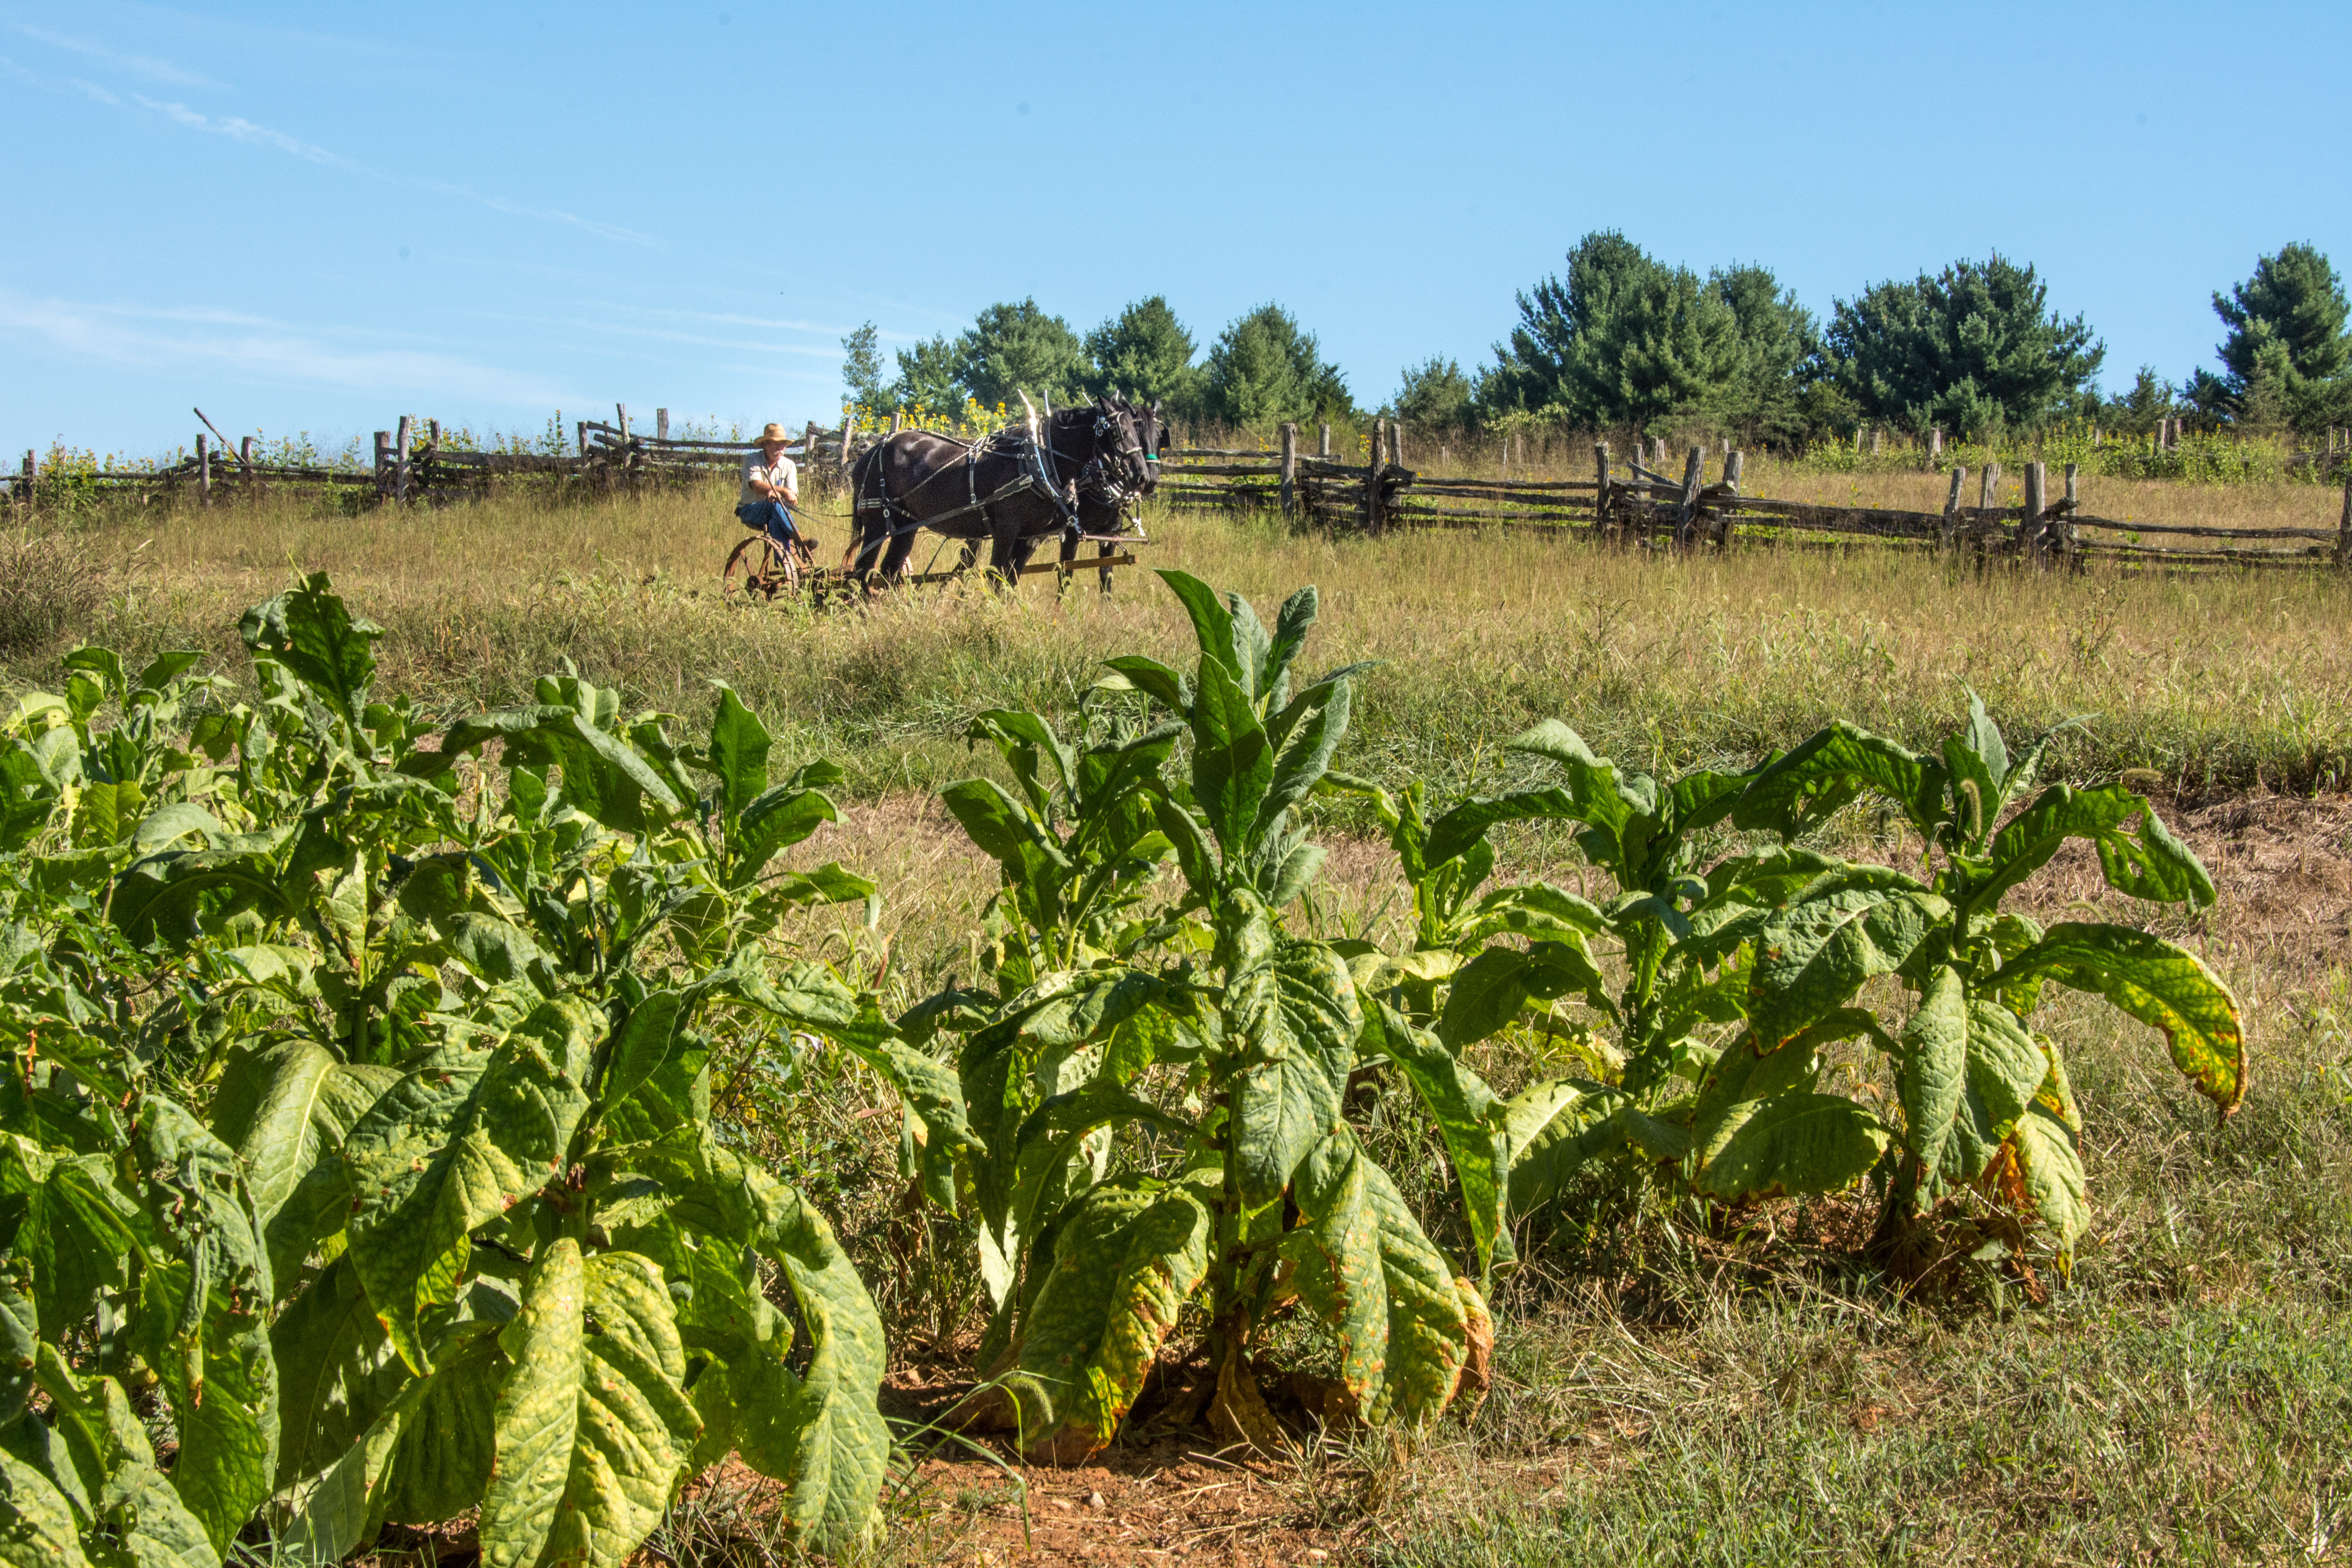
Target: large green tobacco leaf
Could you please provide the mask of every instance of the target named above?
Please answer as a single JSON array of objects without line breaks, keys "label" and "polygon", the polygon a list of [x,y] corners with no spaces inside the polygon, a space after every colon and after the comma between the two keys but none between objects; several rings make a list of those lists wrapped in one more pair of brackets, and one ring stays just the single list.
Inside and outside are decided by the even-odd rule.
[{"label": "large green tobacco leaf", "polygon": [[87,1562],[80,1546],[79,1531],[73,1508],[49,1479],[4,1447],[0,1447],[0,1563],[9,1568],[83,1568]]},{"label": "large green tobacco leaf", "polygon": [[374,1422],[410,1379],[346,1255],[333,1259],[279,1314],[269,1332],[280,1379],[280,1427],[277,1486],[284,1486],[335,1463]]},{"label": "large green tobacco leaf", "polygon": [[[66,1504],[82,1534],[79,1547],[99,1568],[214,1568],[219,1560],[201,1521],[190,1513],[159,1469],[145,1430],[116,1380],[107,1376],[78,1377],[54,1348],[44,1344],[37,1352],[36,1378],[48,1400],[48,1421],[28,1414],[0,1432],[0,1463],[26,1466]],[[15,1531],[0,1521],[0,1563],[17,1562]],[[49,1568],[80,1556],[47,1554],[38,1559]],[[0,1521],[7,1514],[12,1497],[0,1504]],[[27,1486],[32,1502],[42,1501],[37,1489]],[[12,1494],[22,1471],[9,1475]]]},{"label": "large green tobacco leaf", "polygon": [[5,1187],[25,1192],[28,1206],[14,1248],[33,1265],[33,1292],[42,1337],[57,1342],[89,1318],[100,1289],[122,1290],[129,1284],[128,1256],[145,1243],[149,1232],[135,1200],[120,1187],[114,1161],[98,1153],[58,1158],[41,1173],[35,1168],[42,1156],[27,1142],[13,1140]]},{"label": "large green tobacco leaf", "polygon": [[[2216,894],[2209,874],[2191,851],[2168,831],[2147,801],[2118,784],[2081,791],[2059,784],[2047,790],[1999,830],[1986,852],[1994,868],[1990,882],[1969,889],[1969,900],[1975,908],[1991,909],[2001,891],[2022,881],[2047,862],[2069,837],[2084,837],[2095,843],[2109,884],[2132,896],[2157,901],[2210,905]],[[2124,831],[2137,825],[2137,837]]]},{"label": "large green tobacco leaf", "polygon": [[713,681],[719,690],[708,753],[711,770],[719,777],[719,805],[726,818],[735,820],[768,786],[768,760],[772,740],[763,722],[743,704],[731,687],[723,681]]},{"label": "large green tobacco leaf", "polygon": [[1840,721],[1812,736],[1763,769],[1748,784],[1730,814],[1740,828],[1773,830],[1788,836],[1824,817],[1867,788],[1896,800],[1922,837],[1930,838],[1944,814],[1948,774],[1943,765],[1885,739]]},{"label": "large green tobacco leaf", "polygon": [[1239,1043],[1239,1070],[1232,1079],[1233,1151],[1240,1195],[1246,1207],[1260,1208],[1279,1197],[1303,1157],[1339,1124],[1340,1101],[1364,1019],[1345,961],[1319,942],[1283,942],[1269,957],[1237,974],[1228,985],[1224,1006],[1227,1038]]},{"label": "large green tobacco leaf", "polygon": [[1275,776],[1276,754],[1246,693],[1217,659],[1202,659],[1192,718],[1193,746],[1192,771],[1194,799],[1227,860],[1238,860],[1250,846],[1252,826]]},{"label": "large green tobacco leaf", "polygon": [[402,1358],[417,1373],[428,1370],[417,1319],[423,1309],[451,1299],[470,1254],[469,1232],[561,1175],[575,1127],[589,1105],[583,1085],[603,1016],[569,999],[545,1003],[486,1057],[450,1053],[408,1075],[384,1094],[353,1129],[341,1163],[350,1203],[350,1256]]},{"label": "large green tobacco leaf", "polygon": [[2105,997],[2120,1009],[2165,1033],[2175,1066],[2227,1116],[2242,1101],[2247,1083],[2244,1038],[2234,995],[2193,953],[2152,934],[2108,923],[2068,922],[2052,927],[2040,941],[2003,967],[2001,980],[2011,985],[2040,976]]},{"label": "large green tobacco leaf", "polygon": [[1258,803],[1249,834],[1254,842],[1276,827],[1284,813],[1312,791],[1325,773],[1349,725],[1350,708],[1349,685],[1343,680],[1329,685],[1320,703],[1309,710],[1285,739],[1273,768],[1271,784]]},{"label": "large green tobacco leaf", "polygon": [[794,1535],[822,1551],[837,1552],[868,1534],[890,1453],[889,1435],[875,1405],[887,1361],[884,1328],[869,1295],[824,1221],[800,1195],[740,1161],[712,1155],[713,1180],[733,1175],[736,1194],[726,1205],[740,1213],[730,1233],[751,1232],[754,1246],[779,1267],[809,1333],[812,1349],[806,1368],[796,1376],[782,1361],[790,1336],[779,1335],[765,1356],[756,1356],[735,1398],[739,1448],[746,1464],[784,1483],[783,1520]]},{"label": "large green tobacco leaf", "polygon": [[1799,1090],[1762,1100],[1706,1165],[1696,1183],[1701,1191],[1727,1201],[1755,1196],[1796,1195],[1834,1191],[1858,1179],[1875,1163],[1889,1136],[1885,1128],[1869,1110],[1842,1096]]},{"label": "large green tobacco leaf", "polygon": [[1302,1224],[1282,1239],[1282,1253],[1297,1265],[1296,1282],[1302,1300],[1333,1327],[1340,1341],[1342,1381],[1366,1420],[1378,1422],[1392,1416],[1411,1424],[1439,1413],[1452,1398],[1471,1352],[1474,1322],[1484,1316],[1474,1286],[1456,1277],[1417,1224],[1386,1173],[1363,1152],[1349,1131],[1342,1127],[1317,1146],[1301,1168],[1296,1192]]},{"label": "large green tobacco leaf", "polygon": [[1146,1183],[1099,1185],[1079,1198],[1054,1228],[1052,1259],[1032,1305],[1024,1315],[1014,1383],[1028,1449],[1061,1463],[1081,1463],[1109,1442],[1177,1320],[1178,1312],[1207,1270],[1213,1222],[1197,1197],[1184,1187]]},{"label": "large green tobacco leaf", "polygon": [[1511,1246],[1504,1220],[1512,1152],[1505,1108],[1481,1079],[1444,1047],[1416,1030],[1393,1006],[1377,1004],[1378,1043],[1406,1079],[1438,1129],[1459,1184],[1483,1280],[1500,1245],[1505,1262],[1511,1260]]},{"label": "large green tobacco leaf", "polygon": [[337,1147],[380,1095],[401,1079],[395,1068],[344,1062],[314,1042],[296,1038],[260,1051],[234,1053],[215,1100],[212,1121],[214,1133],[236,1147],[246,1165],[248,1186],[262,1222],[266,1226],[323,1152]]},{"label": "large green tobacco leaf", "polygon": [[563,801],[605,827],[638,835],[670,820],[685,809],[684,802],[660,771],[633,746],[567,705],[542,704],[475,715],[454,723],[444,735],[439,751],[413,752],[399,763],[402,773],[430,779],[453,767],[461,756],[494,739],[506,742],[508,764],[530,767],[562,766]]},{"label": "large green tobacco leaf", "polygon": [[683,1389],[687,1362],[660,1270],[633,1253],[600,1254],[585,1258],[568,1237],[550,1245],[530,1272],[520,1311],[500,1334],[511,1368],[496,1401],[493,1425],[497,1459],[480,1508],[481,1556],[486,1568],[620,1568],[660,1521],[702,1426]]},{"label": "large green tobacco leaf", "polygon": [[1949,1141],[1966,1082],[1969,1055],[1969,1013],[1964,981],[1958,969],[1939,964],[1930,973],[1918,1005],[1900,1038],[1897,1063],[1897,1089],[1906,1121],[1907,1151],[1924,1173],[1938,1170],[1946,1143]]},{"label": "large green tobacco leaf", "polygon": [[1757,936],[1758,958],[1753,971],[1751,1020],[1759,1040],[1774,1044],[1846,1002],[1867,979],[1900,969],[1951,910],[1948,901],[1897,873],[1875,868],[1855,868],[1822,877],[1765,921]]},{"label": "large green tobacco leaf", "polygon": [[1923,1205],[1935,1195],[1936,1184],[1948,1186],[1974,1180],[1996,1156],[2049,1074],[2048,1058],[2011,1012],[1999,1002],[1971,997],[1967,1005],[1967,1040],[1963,1085],[1948,1131],[1939,1142],[1939,1163],[1928,1168],[1937,1181],[1922,1184],[1919,1199]]},{"label": "large green tobacco leaf", "polygon": [[1612,1118],[1630,1102],[1622,1092],[1582,1079],[1540,1080],[1521,1090],[1504,1108],[1504,1127],[1511,1154],[1507,1201],[1512,1213],[1526,1214],[1558,1196],[1589,1158],[1621,1142]]},{"label": "large green tobacco leaf", "polygon": [[2014,1163],[2004,1184],[2005,1194],[2015,1206],[2041,1220],[2056,1234],[2063,1260],[2089,1222],[2087,1183],[2075,1140],[2066,1128],[2037,1104],[2021,1120],[2011,1142],[2010,1153]]},{"label": "large green tobacco leaf", "polygon": [[341,599],[332,593],[326,574],[313,574],[300,589],[281,593],[247,611],[238,628],[247,647],[278,660],[350,727],[352,742],[363,745],[362,717],[374,668],[371,642],[383,635],[383,627],[350,616]]},{"label": "large green tobacco leaf", "polygon": [[420,1526],[436,1524],[457,1516],[481,1501],[495,1466],[496,1401],[509,1369],[498,1321],[477,1321],[454,1324],[434,1349],[436,1370],[420,1390],[408,1396],[396,1443],[388,1455],[373,1513],[383,1520]]},{"label": "large green tobacco leaf", "polygon": [[157,1252],[149,1257],[140,1280],[140,1324],[146,1352],[163,1372],[181,1444],[170,1482],[190,1511],[202,1522],[215,1552],[224,1552],[271,1489],[278,1431],[277,1370],[262,1316],[272,1292],[268,1261],[236,1156],[173,1101],[150,1094],[135,1106],[131,1155],[145,1176],[142,1194]]}]

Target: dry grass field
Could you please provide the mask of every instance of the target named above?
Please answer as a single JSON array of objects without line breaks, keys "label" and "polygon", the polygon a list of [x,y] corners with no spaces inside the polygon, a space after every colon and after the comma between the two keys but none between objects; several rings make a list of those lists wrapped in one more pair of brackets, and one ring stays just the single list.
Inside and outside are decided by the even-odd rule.
[{"label": "dry grass field", "polygon": [[[1498,1381],[1483,1406],[1410,1442],[1332,1432],[1276,1462],[1217,1453],[1198,1435],[1139,1429],[1083,1472],[1036,1470],[955,1445],[911,1454],[894,1488],[881,1562],[1551,1563],[2343,1562],[2352,1553],[2352,1011],[2351,585],[2332,575],[2038,576],[1871,551],[1662,561],[1516,535],[1331,540],[1200,513],[1151,516],[1147,558],[1267,602],[1306,582],[1324,594],[1310,666],[1373,659],[1342,767],[1453,795],[1515,780],[1500,744],[1535,719],[1558,716],[1644,771],[1749,759],[1841,717],[1925,746],[1949,731],[1975,689],[2013,736],[2081,716],[2054,764],[2077,781],[2136,769],[2217,877],[2220,906],[2162,924],[2230,980],[2245,1007],[2254,1087],[2226,1128],[2178,1082],[2154,1035],[2109,1013],[2056,1005],[2042,1017],[2074,1062],[2096,1217],[2070,1283],[2037,1301],[1992,1279],[1929,1300],[1906,1297],[1852,1261],[1859,1198],[1758,1205],[1732,1214],[1592,1206],[1524,1241],[1528,1265],[1497,1288]],[[971,712],[1002,705],[1071,713],[1108,653],[1183,654],[1192,639],[1180,608],[1146,573],[1120,573],[1116,593],[938,589],[827,614],[723,605],[716,572],[738,530],[718,490],[555,509],[511,499],[472,509],[331,518],[292,504],[95,520],[72,540],[108,593],[70,631],[130,651],[202,647],[235,675],[236,612],[311,570],[383,626],[381,687],[450,710],[511,700],[560,660],[699,725],[720,677],[766,716],[786,752],[843,760],[849,810],[795,853],[859,867],[886,890],[879,924],[821,917],[798,940],[907,1001],[968,967],[991,877],[930,796],[982,763],[961,738]],[[893,1327],[892,1412],[919,1421],[971,1342],[973,1270],[938,1232],[911,1247],[896,1209],[897,1144],[872,1079],[845,1075],[833,1096],[745,1102],[743,1122],[835,1216]],[[776,1563],[773,1505],[753,1478],[722,1469],[695,1486],[649,1546],[646,1562]],[[2085,496],[2101,515],[2333,523],[2335,494],[2307,486],[2139,487]],[[1318,923],[1358,933],[1400,918],[1389,852],[1340,817]],[[1757,494],[1939,506],[1940,479],[1779,472],[1750,467]],[[2042,918],[2154,919],[2105,889],[2083,854],[2048,867],[2021,906]],[[1442,1163],[1399,1134],[1387,1158],[1436,1226],[1448,1203]],[[1506,838],[1503,876],[1580,876],[1565,842],[1529,833]],[[1832,825],[1840,848],[1898,861],[1912,849],[1858,811]],[[0,690],[51,682],[57,638],[0,664]],[[1506,1092],[1543,1065],[1498,1057],[1478,1065]],[[466,1547],[419,1542],[418,1563]]]}]

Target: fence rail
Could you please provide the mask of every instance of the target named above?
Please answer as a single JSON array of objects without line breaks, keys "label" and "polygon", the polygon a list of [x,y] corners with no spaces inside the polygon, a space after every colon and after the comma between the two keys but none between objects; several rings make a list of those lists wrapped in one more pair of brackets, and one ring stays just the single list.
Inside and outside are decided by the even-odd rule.
[{"label": "fence rail", "polygon": [[[1171,450],[1160,465],[1159,497],[1176,508],[1274,509],[1307,525],[1342,531],[1486,529],[1591,539],[1633,548],[1933,548],[2017,556],[2042,564],[2108,560],[2138,567],[2352,568],[2352,479],[2336,527],[2254,527],[2139,522],[2093,516],[2081,508],[2077,468],[2066,467],[2062,495],[2051,500],[2043,464],[2026,464],[2021,506],[1993,505],[2003,478],[1997,462],[1978,470],[1975,504],[1966,504],[1969,470],[1955,466],[1941,511],[1839,506],[1747,495],[1741,486],[1744,453],[1722,449],[1718,477],[1706,481],[1707,452],[1690,448],[1679,479],[1666,472],[1664,445],[1643,441],[1633,459],[1617,459],[1604,441],[1592,446],[1592,479],[1543,479],[1510,473],[1509,446],[1498,478],[1425,474],[1406,466],[1402,426],[1376,419],[1362,463],[1333,458],[1327,426],[1318,453],[1301,452],[1297,425],[1283,426],[1279,451],[1197,446]],[[758,442],[670,437],[667,410],[656,410],[653,435],[633,428],[626,405],[615,405],[614,420],[575,421],[576,451],[562,454],[462,450],[446,446],[434,421],[419,432],[408,417],[376,434],[371,468],[262,462],[250,437],[232,451],[198,435],[194,456],[161,469],[73,473],[71,483],[117,494],[235,500],[288,488],[352,491],[384,503],[445,503],[488,495],[498,482],[525,479],[610,491],[691,482],[732,468]],[[802,467],[804,494],[832,489],[854,458],[889,432],[821,428],[811,421],[783,450]],[[18,473],[0,473],[8,501],[28,507],[47,479],[28,451]]]},{"label": "fence rail", "polygon": [[[2041,564],[2076,564],[2103,558],[2142,567],[2352,567],[2352,479],[2347,480],[2341,517],[2334,529],[2143,523],[2089,515],[2081,509],[2078,468],[2064,468],[2063,495],[2051,500],[2044,464],[2026,464],[2022,505],[1995,506],[2002,475],[1997,463],[1978,471],[1976,505],[1964,504],[1969,470],[1955,466],[1942,511],[1829,505],[1748,495],[1741,489],[1744,453],[1725,449],[1718,478],[1706,481],[1706,451],[1692,447],[1679,479],[1660,471],[1664,453],[1645,444],[1638,459],[1623,461],[1596,442],[1591,479],[1481,479],[1425,475],[1405,466],[1402,428],[1376,420],[1365,462],[1348,464],[1298,451],[1297,426],[1285,426],[1279,452],[1198,447],[1172,450],[1162,464],[1160,493],[1176,506],[1274,507],[1313,526],[1374,532],[1396,529],[1495,529],[1585,538],[1639,548],[1933,548],[2017,556]],[[2308,541],[2298,547],[2263,548],[2261,542]]]}]

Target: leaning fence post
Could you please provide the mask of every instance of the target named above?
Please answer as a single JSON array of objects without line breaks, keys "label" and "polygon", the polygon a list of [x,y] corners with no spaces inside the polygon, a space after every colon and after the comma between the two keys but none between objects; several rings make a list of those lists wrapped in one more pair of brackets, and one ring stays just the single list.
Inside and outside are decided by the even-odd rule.
[{"label": "leaning fence post", "polygon": [[1961,520],[1961,504],[1968,470],[1965,465],[1955,464],[1950,472],[1949,487],[1940,531],[1939,544],[1947,551],[1956,546]]},{"label": "leaning fence post", "polygon": [[412,417],[402,416],[397,425],[393,478],[395,500],[404,502],[410,498],[410,463],[412,442]]},{"label": "leaning fence post", "polygon": [[374,469],[375,487],[380,501],[389,496],[391,436],[389,431],[379,430],[373,433]]},{"label": "leaning fence post", "polygon": [[1281,512],[1286,516],[1294,511],[1297,427],[1296,422],[1285,422],[1281,427],[1282,437],[1279,497]]},{"label": "leaning fence post", "polygon": [[1677,510],[1675,542],[1679,548],[1690,542],[1697,510],[1698,498],[1703,478],[1704,448],[1695,445],[1689,451],[1686,458],[1681,497]]}]

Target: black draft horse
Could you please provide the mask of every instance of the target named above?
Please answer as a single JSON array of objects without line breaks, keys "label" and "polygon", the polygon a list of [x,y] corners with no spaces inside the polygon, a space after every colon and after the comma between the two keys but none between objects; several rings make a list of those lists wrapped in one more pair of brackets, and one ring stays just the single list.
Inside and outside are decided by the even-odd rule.
[{"label": "black draft horse", "polygon": [[900,431],[861,455],[852,468],[853,535],[844,562],[868,582],[877,571],[887,581],[902,575],[919,530],[967,542],[962,562],[969,565],[983,539],[991,544],[990,572],[1003,584],[1014,583],[1039,542],[1058,532],[1065,537],[1064,559],[1070,559],[1090,523],[1125,524],[1124,508],[1157,479],[1132,410],[1108,397],[1050,414],[1037,425],[1035,440],[1025,430],[1007,429],[972,443],[921,430]]}]

